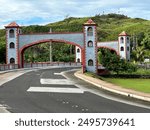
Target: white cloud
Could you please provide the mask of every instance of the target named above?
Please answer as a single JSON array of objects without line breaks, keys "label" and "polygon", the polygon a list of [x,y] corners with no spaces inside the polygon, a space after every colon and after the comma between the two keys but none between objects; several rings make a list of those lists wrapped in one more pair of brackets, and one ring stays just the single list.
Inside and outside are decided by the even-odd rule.
[{"label": "white cloud", "polygon": [[132,17],[140,17],[150,19],[150,13],[149,9],[150,1],[148,0],[142,0],[144,1],[136,0],[88,0],[84,1],[80,0],[0,0],[0,28],[2,28],[2,26],[6,25],[12,21],[16,21],[20,24],[28,25],[31,24],[40,24],[52,22],[62,20],[68,13],[70,17],[71,16],[81,17],[86,16],[92,16],[96,14],[100,14],[104,11],[108,13],[111,13],[112,11],[117,13],[118,9],[119,10],[123,13]]}]

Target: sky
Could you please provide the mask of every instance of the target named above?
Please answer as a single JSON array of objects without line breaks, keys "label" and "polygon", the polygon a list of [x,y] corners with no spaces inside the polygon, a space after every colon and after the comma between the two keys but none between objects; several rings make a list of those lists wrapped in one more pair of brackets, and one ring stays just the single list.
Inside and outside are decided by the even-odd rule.
[{"label": "sky", "polygon": [[0,0],[0,26],[1,30],[3,28],[11,22],[16,21],[20,26],[35,25],[44,25],[50,23],[51,23],[65,19],[67,17],[91,17],[97,15],[95,14],[100,14],[117,13],[126,15],[133,18],[142,18],[150,20],[150,0]]}]

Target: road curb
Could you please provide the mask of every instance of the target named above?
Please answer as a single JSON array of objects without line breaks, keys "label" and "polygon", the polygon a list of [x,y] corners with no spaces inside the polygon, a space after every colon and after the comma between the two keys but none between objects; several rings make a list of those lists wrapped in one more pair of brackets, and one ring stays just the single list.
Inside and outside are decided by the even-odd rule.
[{"label": "road curb", "polygon": [[[117,88],[113,89],[108,87],[101,84],[96,83],[94,82],[95,78],[87,76],[81,73],[81,71],[78,71],[74,73],[75,76],[83,80],[96,86],[97,86],[97,87],[110,92],[125,96],[133,98],[140,100],[147,101],[145,102],[150,102],[150,97],[144,96],[139,95],[131,92],[127,92],[129,93],[122,91],[115,89]],[[96,79],[99,80],[100,82],[100,79]]]},{"label": "road curb", "polygon": [[4,107],[2,107],[4,106],[0,104],[0,113],[11,113]]}]

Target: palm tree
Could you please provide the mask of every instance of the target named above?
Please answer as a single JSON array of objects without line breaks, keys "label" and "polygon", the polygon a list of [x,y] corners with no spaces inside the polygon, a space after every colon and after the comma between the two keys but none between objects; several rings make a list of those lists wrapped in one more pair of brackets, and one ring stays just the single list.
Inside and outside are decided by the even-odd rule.
[{"label": "palm tree", "polygon": [[137,46],[135,50],[133,50],[132,55],[135,63],[136,62],[143,62],[144,60],[145,55],[146,51],[144,46]]}]

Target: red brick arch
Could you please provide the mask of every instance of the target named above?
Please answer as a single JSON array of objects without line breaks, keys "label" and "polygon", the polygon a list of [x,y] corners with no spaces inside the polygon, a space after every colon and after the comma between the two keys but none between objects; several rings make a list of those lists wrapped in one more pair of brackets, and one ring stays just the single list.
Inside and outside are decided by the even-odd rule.
[{"label": "red brick arch", "polygon": [[99,48],[98,46],[98,50],[100,48],[105,48],[113,51],[118,55],[120,54],[117,52],[118,51],[113,48],[105,46],[100,46]]},{"label": "red brick arch", "polygon": [[65,43],[70,44],[76,46],[78,46],[81,50],[82,56],[83,54],[83,48],[77,43],[72,42],[64,40],[58,39],[43,39],[45,40],[41,40],[27,44],[20,48],[19,51],[18,58],[19,56],[19,65],[22,69],[24,63],[23,56],[25,50],[30,47],[36,45],[49,42],[54,42]]}]

